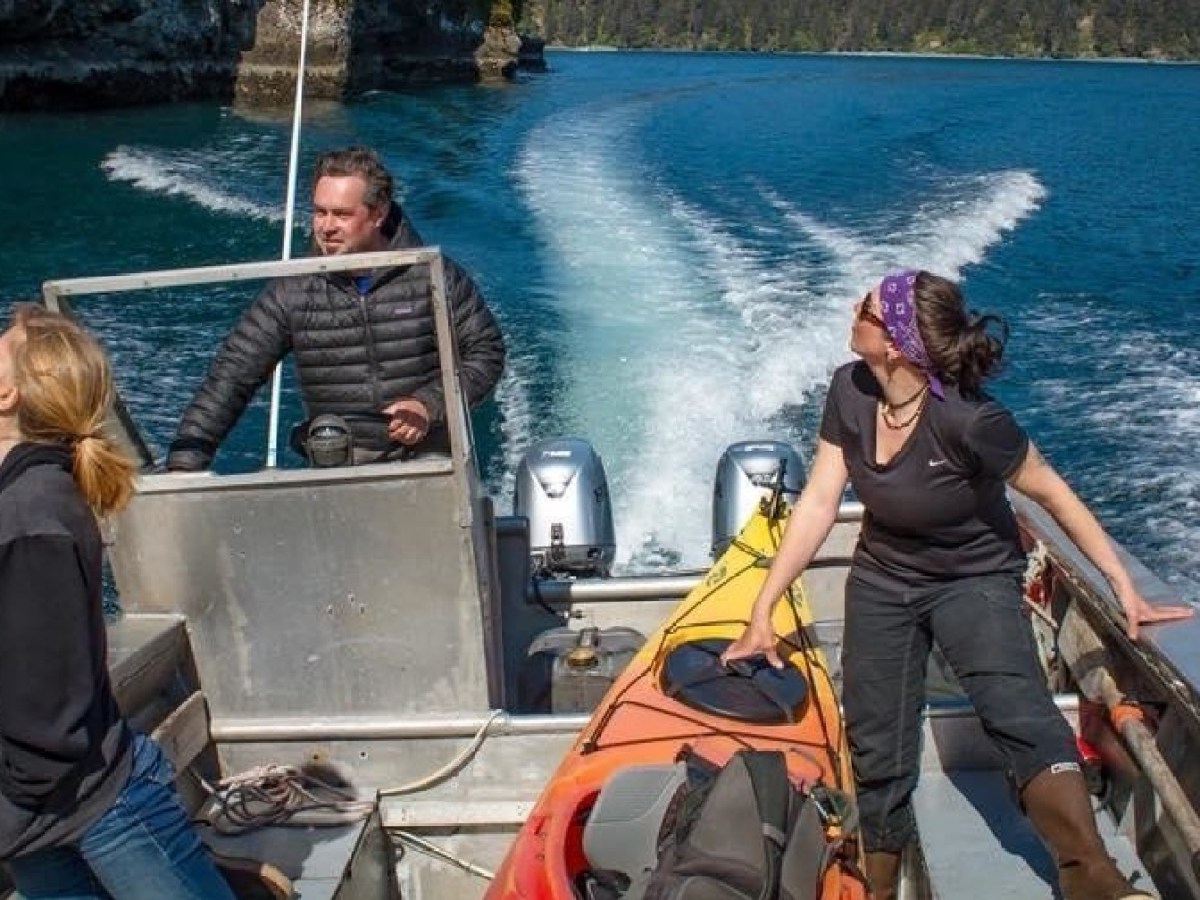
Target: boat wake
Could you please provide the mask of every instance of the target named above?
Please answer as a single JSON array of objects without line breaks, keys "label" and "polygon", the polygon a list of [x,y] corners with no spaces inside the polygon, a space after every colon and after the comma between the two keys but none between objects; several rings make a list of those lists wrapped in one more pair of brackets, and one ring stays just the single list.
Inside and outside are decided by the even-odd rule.
[{"label": "boat wake", "polygon": [[[640,156],[635,130],[653,110],[653,103],[632,103],[551,118],[529,134],[513,171],[531,216],[548,275],[545,293],[564,326],[551,340],[514,330],[508,371],[498,390],[501,439],[492,487],[505,509],[521,454],[538,439],[568,434],[587,438],[604,457],[612,492],[618,537],[617,571],[645,571],[707,562],[711,523],[709,484],[720,453],[732,442],[754,438],[787,439],[805,451],[811,446],[821,391],[833,369],[849,357],[846,345],[850,302],[887,268],[916,264],[956,277],[1038,208],[1046,192],[1034,176],[1021,170],[942,178],[921,205],[900,215],[873,216],[866,222],[832,221],[770,185],[748,184],[749,202],[735,213],[692,200]],[[211,212],[281,222],[283,210],[238,193],[228,172],[259,168],[260,143],[233,142],[229,147],[177,150],[121,145],[100,163],[109,178],[158,195],[183,198]]]},{"label": "boat wake", "polygon": [[123,145],[110,152],[99,165],[111,181],[127,182],[144,191],[163,195],[183,197],[213,212],[246,216],[271,222],[283,222],[285,213],[281,206],[270,206],[236,195],[223,186],[230,172],[239,168],[227,168],[228,159],[222,161],[220,153],[209,148],[171,152],[159,149],[148,149]]},{"label": "boat wake", "polygon": [[[707,561],[711,522],[709,485],[720,453],[732,441],[771,437],[810,447],[819,393],[834,368],[849,358],[847,340],[851,304],[884,270],[918,265],[956,278],[1038,208],[1046,192],[1033,175],[1017,170],[942,179],[930,201],[891,221],[875,219],[867,226],[830,222],[768,186],[759,185],[759,219],[715,213],[690,201],[642,160],[626,139],[643,109],[610,109],[549,121],[529,136],[516,171],[555,277],[553,293],[570,328],[561,352],[570,356],[555,404],[568,431],[589,439],[604,458],[612,490],[618,543],[617,569],[626,572]],[[548,436],[528,433],[526,442]]]},{"label": "boat wake", "polygon": [[[1172,342],[1117,310],[1102,298],[1074,295],[1040,297],[1039,318],[1029,325],[1035,349],[1044,360],[1058,358],[1058,371],[1042,376],[1030,388],[1031,396],[1024,411],[1031,417],[1054,418],[1067,408],[1079,426],[1063,436],[1061,444],[1049,441],[1041,445],[1051,462],[1067,471],[1070,482],[1098,514],[1105,526],[1127,544],[1135,534],[1140,552],[1155,559],[1154,569],[1185,598],[1200,603],[1200,584],[1179,573],[1195,572],[1195,547],[1200,545],[1200,476],[1195,469],[1172,467],[1163,461],[1189,459],[1200,439],[1200,379],[1192,355],[1182,342]],[[1063,356],[1061,336],[1066,329],[1097,329],[1101,323],[1124,337],[1082,360]],[[1154,444],[1147,446],[1145,435],[1154,435]],[[1072,436],[1088,434],[1086,443]]]}]

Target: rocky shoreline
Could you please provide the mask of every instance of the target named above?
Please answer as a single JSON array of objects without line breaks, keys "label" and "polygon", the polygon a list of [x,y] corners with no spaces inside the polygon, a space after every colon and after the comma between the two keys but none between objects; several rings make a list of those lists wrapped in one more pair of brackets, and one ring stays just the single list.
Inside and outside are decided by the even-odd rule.
[{"label": "rocky shoreline", "polygon": [[[0,111],[64,111],[212,99],[254,107],[284,106],[293,100],[298,50],[300,0],[29,0],[0,9]],[[450,81],[510,79],[519,68],[544,69],[541,40],[520,37],[512,25],[486,25],[467,16],[452,17],[436,4],[410,0],[313,0],[310,14],[305,95],[316,99],[344,99],[362,91]]]}]

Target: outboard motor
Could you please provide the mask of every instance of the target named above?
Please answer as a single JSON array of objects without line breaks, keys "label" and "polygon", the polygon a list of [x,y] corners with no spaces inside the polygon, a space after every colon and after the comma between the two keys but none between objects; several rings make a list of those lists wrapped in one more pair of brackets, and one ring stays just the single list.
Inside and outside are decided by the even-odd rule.
[{"label": "outboard motor", "polygon": [[718,557],[741,530],[761,499],[768,496],[778,483],[782,466],[784,489],[793,503],[803,485],[804,471],[800,457],[791,445],[784,442],[767,440],[734,443],[726,449],[719,460],[714,483],[713,506],[712,557]]},{"label": "outboard motor", "polygon": [[558,438],[538,443],[526,453],[516,472],[514,513],[529,520],[530,547],[534,573],[592,576],[608,576],[615,553],[615,539],[611,503],[602,460],[587,442],[576,438]]}]

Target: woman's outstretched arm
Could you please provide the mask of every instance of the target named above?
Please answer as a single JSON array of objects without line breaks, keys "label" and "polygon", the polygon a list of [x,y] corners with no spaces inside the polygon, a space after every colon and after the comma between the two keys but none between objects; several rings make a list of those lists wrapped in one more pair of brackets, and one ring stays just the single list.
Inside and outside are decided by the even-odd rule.
[{"label": "woman's outstretched arm", "polygon": [[1193,615],[1192,607],[1171,605],[1152,605],[1141,596],[1108,537],[1092,513],[1066,482],[1043,457],[1031,442],[1026,457],[1008,482],[1011,486],[1043,507],[1070,538],[1107,579],[1123,609],[1127,620],[1127,633],[1131,639],[1137,640],[1140,624],[1180,619]]},{"label": "woman's outstretched arm", "polygon": [[806,484],[789,518],[779,550],[752,607],[750,623],[739,638],[728,647],[722,657],[723,662],[749,657],[762,653],[774,667],[782,667],[782,662],[776,649],[776,639],[771,623],[771,616],[775,603],[809,564],[834,524],[848,476],[841,448],[820,438]]}]

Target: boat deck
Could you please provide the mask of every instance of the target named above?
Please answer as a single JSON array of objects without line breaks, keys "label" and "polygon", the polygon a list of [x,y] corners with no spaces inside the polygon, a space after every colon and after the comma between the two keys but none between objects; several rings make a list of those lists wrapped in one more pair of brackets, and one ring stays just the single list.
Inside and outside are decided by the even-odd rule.
[{"label": "boat deck", "polygon": [[[970,896],[976,900],[1030,900],[1054,897],[1054,863],[1042,842],[1016,807],[1005,774],[995,770],[961,770],[948,772],[925,772],[914,796],[914,805],[932,896],[946,900]],[[1158,897],[1130,843],[1112,824],[1107,812],[1098,811],[1097,821],[1111,856],[1136,887]]]},{"label": "boat deck", "polygon": [[[1047,851],[1013,802],[1011,791],[990,746],[968,704],[945,701],[932,709],[926,721],[921,781],[914,797],[924,868],[925,894],[935,898],[974,897],[984,899],[1053,897],[1054,868]],[[536,785],[508,782],[506,790],[472,791],[469,777],[414,796],[387,797],[381,801],[378,821],[405,855],[412,853],[428,860],[423,865],[399,865],[400,886],[414,896],[441,897],[448,890],[463,896],[478,896],[486,885],[486,876],[461,881],[464,863],[478,867],[477,877],[495,866],[536,798]],[[118,694],[138,719],[172,704],[195,689],[185,623],[179,616],[126,616],[110,628],[111,663]],[[218,852],[271,861],[293,880],[299,900],[330,900],[344,881],[359,842],[370,833],[372,824],[314,828],[270,827],[232,839],[209,833],[204,838]],[[571,738],[564,735],[497,735],[482,744],[476,762],[482,769],[511,769],[507,757],[520,745],[519,753],[557,758]],[[1111,854],[1139,886],[1154,892],[1129,841],[1104,811],[1098,810],[1098,821]],[[1077,700],[1060,699],[1068,718],[1075,719]],[[838,634],[831,630],[828,650],[836,651]],[[448,854],[439,862],[430,857],[430,849]]]},{"label": "boat deck", "polygon": [[218,853],[252,859],[268,860],[291,879],[295,900],[333,900],[337,892],[363,830],[363,822],[350,825],[300,828],[279,826],[262,828],[236,837],[226,837],[212,833],[210,829],[201,829],[202,837],[206,844]]},{"label": "boat deck", "polygon": [[[975,715],[966,702],[933,706],[924,724],[922,770],[913,799],[928,897],[952,900],[968,896],[978,900],[1031,900],[1055,897],[1055,865],[1047,849],[1017,805],[1013,789]],[[1097,824],[1110,854],[1136,887],[1158,897],[1127,835],[1116,825],[1108,811],[1097,806]],[[1077,700],[1060,696],[1058,705],[1073,724],[1077,718]]]}]

